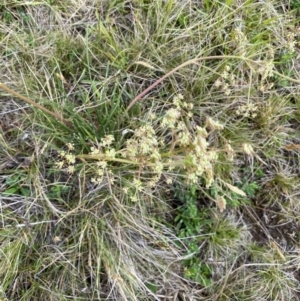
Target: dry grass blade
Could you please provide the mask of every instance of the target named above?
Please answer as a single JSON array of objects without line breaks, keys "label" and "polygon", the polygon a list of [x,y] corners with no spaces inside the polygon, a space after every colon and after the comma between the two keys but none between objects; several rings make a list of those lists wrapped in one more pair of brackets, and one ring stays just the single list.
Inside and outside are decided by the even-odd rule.
[{"label": "dry grass blade", "polygon": [[70,127],[73,128],[73,126],[69,121],[64,119],[61,115],[58,115],[32,100],[27,97],[26,97],[11,89],[4,84],[2,83],[0,83],[0,88],[4,90],[13,96],[17,97],[17,98],[22,100],[40,110],[47,114],[64,123],[65,125]]},{"label": "dry grass blade", "polygon": [[[299,8],[296,2],[243,0],[213,1],[209,0],[161,1],[136,0],[126,1],[96,0],[30,1],[9,0],[0,2],[0,88],[3,92],[0,101],[0,289],[0,300],[33,301],[93,301],[228,300],[251,301],[265,300],[282,301],[299,299],[299,241],[300,189],[299,166],[300,162],[299,49]],[[35,95],[37,101],[23,95]]]}]

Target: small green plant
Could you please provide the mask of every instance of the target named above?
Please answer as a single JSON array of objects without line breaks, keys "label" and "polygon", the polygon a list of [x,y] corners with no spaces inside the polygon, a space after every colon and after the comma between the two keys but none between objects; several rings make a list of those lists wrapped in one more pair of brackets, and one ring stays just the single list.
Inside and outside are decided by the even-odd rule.
[{"label": "small green plant", "polygon": [[300,9],[300,4],[298,0],[291,0],[290,3],[290,8],[292,9],[296,9],[296,10]]},{"label": "small green plant", "polygon": [[[187,250],[183,261],[184,271],[186,277],[206,287],[212,284],[212,276],[214,272],[213,266],[203,254],[209,251],[212,256],[217,258],[224,256],[229,256],[229,260],[233,260],[235,252],[240,248],[239,241],[242,234],[242,229],[233,221],[219,216],[215,209],[211,209],[206,205],[200,206],[200,201],[208,197],[195,186],[190,186],[188,190],[179,188],[175,189],[175,197],[178,202],[175,219],[176,228],[176,233]],[[241,199],[238,194],[231,193],[231,202],[235,201],[236,203],[230,203],[231,206],[239,206],[246,201]],[[208,189],[209,193],[207,195],[213,200],[217,190],[213,186]],[[231,248],[231,254],[228,254],[228,248]],[[206,245],[205,249],[203,249],[202,245]],[[221,207],[217,208],[220,212]]]},{"label": "small green plant", "polygon": [[22,174],[14,174],[12,175],[7,177],[5,181],[7,188],[1,193],[5,196],[18,195],[25,196],[30,196],[30,192],[31,193],[27,183],[27,176]]},{"label": "small green plant", "polygon": [[254,197],[257,192],[260,188],[260,187],[255,181],[248,183],[246,178],[244,178],[240,183],[236,183],[236,185],[235,186],[239,188],[242,193],[237,193],[231,190],[230,190],[226,193],[224,197],[228,206],[229,210],[231,208],[237,208],[243,205],[247,205],[251,204],[250,199]]},{"label": "small green plant", "polygon": [[211,266],[204,262],[199,258],[197,256],[193,256],[193,257],[189,259],[183,260],[184,272],[185,277],[192,280],[205,287],[211,286],[212,282],[212,271],[213,273]]},{"label": "small green plant", "polygon": [[211,284],[211,268],[199,258],[200,254],[199,246],[204,239],[200,234],[208,228],[211,223],[207,210],[207,208],[199,209],[198,202],[198,193],[196,185],[191,185],[188,190],[177,188],[175,191],[175,197],[179,203],[176,213],[175,221],[177,234],[182,240],[187,249],[187,253],[184,255],[189,258],[183,260],[184,271],[185,277],[194,281],[206,287]]},{"label": "small green plant", "polygon": [[50,188],[48,193],[47,194],[47,198],[48,196],[49,200],[54,200],[59,202],[60,203],[64,203],[64,201],[67,197],[68,198],[70,190],[71,190],[71,186],[57,184],[51,187]]},{"label": "small green plant", "polygon": [[[47,300],[127,300],[192,299],[255,301],[263,299],[281,301],[297,299],[297,269],[299,262],[297,226],[299,213],[298,191],[300,186],[298,174],[299,156],[299,65],[297,61],[299,36],[297,2],[243,0],[157,1],[143,0],[121,1],[46,0],[40,1],[5,0],[0,3],[0,52],[2,71],[0,75],[0,251],[0,299],[24,301]],[[16,152],[29,159],[31,163],[11,168],[6,162]],[[276,238],[282,233],[287,233],[286,246]],[[251,248],[252,242],[260,249]]]}]

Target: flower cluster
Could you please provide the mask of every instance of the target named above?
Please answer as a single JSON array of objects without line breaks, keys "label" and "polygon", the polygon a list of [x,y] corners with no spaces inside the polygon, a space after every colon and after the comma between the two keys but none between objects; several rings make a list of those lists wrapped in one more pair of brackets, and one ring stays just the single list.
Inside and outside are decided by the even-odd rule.
[{"label": "flower cluster", "polygon": [[216,151],[208,149],[209,144],[207,140],[208,134],[205,128],[197,126],[190,147],[184,155],[184,166],[183,166],[186,171],[187,182],[196,184],[202,176],[205,179],[207,188],[210,187],[214,180],[213,173],[213,162],[217,159],[217,155]]},{"label": "flower cluster", "polygon": [[289,52],[293,52],[295,51],[295,47],[297,43],[296,40],[296,33],[292,31],[288,31],[290,32],[287,32],[286,37],[287,42],[286,46]]},{"label": "flower cluster", "polygon": [[258,110],[258,106],[251,102],[249,102],[246,104],[240,105],[236,111],[236,114],[240,116],[247,117],[255,118],[257,115]]},{"label": "flower cluster", "polygon": [[75,164],[76,158],[74,154],[73,153],[74,149],[74,145],[71,143],[67,143],[67,145],[66,145],[68,150],[66,151],[61,151],[59,154],[61,159],[55,163],[55,166],[60,169],[62,169],[66,168],[67,172],[70,174],[72,174],[75,170]]},{"label": "flower cluster", "polygon": [[[207,117],[204,127],[198,126],[199,125],[191,126],[192,122],[189,121],[192,116],[193,103],[188,103],[183,101],[183,97],[180,95],[173,98],[173,107],[167,110],[163,118],[160,126],[161,128],[166,127],[170,129],[172,139],[166,146],[169,151],[169,158],[173,158],[172,162],[164,162],[164,165],[168,166],[168,171],[176,169],[178,174],[185,176],[186,180],[189,184],[197,184],[200,178],[205,178],[207,188],[213,183],[213,163],[217,157],[216,151],[209,149],[209,144],[207,140],[208,136],[208,132],[218,131],[223,129],[223,125],[219,122],[214,120],[210,117]],[[172,183],[172,179],[168,176],[166,176],[166,182]],[[176,116],[171,114],[176,109]],[[170,118],[171,115],[176,118]]]},{"label": "flower cluster", "polygon": [[255,65],[253,67],[254,72],[258,77],[259,89],[262,93],[266,91],[271,90],[274,84],[268,79],[273,76],[274,67],[275,53],[274,49],[270,46],[266,51],[266,55],[265,59],[261,60],[257,60]]},{"label": "flower cluster", "polygon": [[263,61],[264,62],[258,62],[260,63],[260,67],[257,70],[257,71],[261,76],[261,81],[265,81],[267,78],[272,76],[273,75],[274,65],[274,61],[272,57],[271,59]]},{"label": "flower cluster", "polygon": [[[176,95],[173,99],[172,104],[167,108],[162,117],[157,119],[149,118],[148,122],[136,128],[130,138],[126,140],[122,149],[117,152],[121,159],[131,163],[139,168],[129,183],[122,188],[124,193],[129,194],[132,201],[138,200],[138,194],[156,186],[160,180],[164,179],[167,184],[173,183],[173,178],[179,175],[183,176],[188,184],[197,184],[200,179],[204,178],[206,182],[206,186],[210,187],[214,181],[213,168],[213,163],[217,158],[217,152],[209,147],[208,137],[211,132],[223,130],[224,126],[219,122],[208,116],[203,127],[196,125],[192,125],[191,118],[193,115],[193,104],[185,102],[182,95]],[[107,157],[107,150],[105,154]]]},{"label": "flower cluster", "polygon": [[218,88],[221,88],[225,95],[227,95],[227,96],[231,94],[231,89],[236,85],[236,81],[235,76],[233,73],[230,73],[230,69],[231,70],[229,66],[225,66],[225,67],[219,78],[215,81],[214,86]]},{"label": "flower cluster", "polygon": [[150,159],[155,159],[159,160],[160,156],[159,154],[158,147],[159,143],[156,137],[155,132],[151,124],[147,124],[142,126],[134,131],[134,136],[126,141],[126,146],[121,153],[122,157],[127,158],[131,160],[136,162],[140,162],[144,160],[148,161],[150,157]]},{"label": "flower cluster", "polygon": [[231,141],[227,141],[227,143],[225,145],[225,151],[227,155],[228,160],[231,162],[233,161],[235,153],[231,145]]},{"label": "flower cluster", "polygon": [[248,44],[248,40],[247,37],[240,27],[236,27],[233,31],[233,44],[237,51],[239,56],[245,56],[246,54],[246,48]]},{"label": "flower cluster", "polygon": [[[219,122],[208,116],[203,126],[195,124],[191,118],[193,114],[193,104],[185,102],[182,95],[176,95],[169,107],[159,117],[149,118],[143,125],[137,125],[135,130],[130,130],[123,135],[131,134],[124,142],[120,149],[116,149],[114,143],[114,136],[106,135],[99,142],[92,145],[89,153],[75,156],[88,164],[87,172],[90,176],[90,181],[95,184],[104,184],[104,177],[111,185],[115,185],[117,176],[120,180],[117,185],[132,202],[139,200],[143,194],[149,194],[153,188],[163,181],[168,185],[172,184],[176,177],[181,176],[190,184],[198,184],[200,179],[205,179],[206,187],[210,187],[214,181],[213,166],[217,156],[217,151],[209,147],[208,137],[210,133],[222,130],[224,126]],[[68,150],[60,153],[62,160],[55,165],[60,168],[67,165],[69,172],[74,171],[75,157],[73,153],[74,145],[68,144]],[[126,170],[126,176],[118,177],[114,172],[115,167]],[[232,155],[233,150],[228,147],[227,152]]]},{"label": "flower cluster", "polygon": [[[134,135],[126,141],[125,146],[120,152],[121,156],[125,159],[139,165],[139,173],[138,178],[134,178],[132,183],[138,192],[142,192],[142,186],[145,185],[149,187],[154,187],[161,177],[163,169],[162,158],[161,159],[160,149],[163,145],[163,141],[159,140],[153,127],[150,123],[148,123],[134,130]],[[144,184],[142,184],[140,177],[142,173],[144,180]]]},{"label": "flower cluster", "polygon": [[254,150],[251,144],[247,143],[243,143],[242,148],[243,152],[249,156],[251,157],[255,154],[254,151]]},{"label": "flower cluster", "polygon": [[108,176],[108,178],[111,184],[115,181],[114,180],[113,174],[111,170],[107,169],[108,164],[107,160],[112,160],[115,158],[116,154],[116,150],[111,145],[113,144],[114,140],[114,136],[112,135],[107,135],[101,139],[101,143],[98,147],[94,146],[91,147],[89,155],[96,159],[96,163],[94,164],[94,168],[93,175],[91,179],[91,183],[99,184],[103,183],[104,175]]}]

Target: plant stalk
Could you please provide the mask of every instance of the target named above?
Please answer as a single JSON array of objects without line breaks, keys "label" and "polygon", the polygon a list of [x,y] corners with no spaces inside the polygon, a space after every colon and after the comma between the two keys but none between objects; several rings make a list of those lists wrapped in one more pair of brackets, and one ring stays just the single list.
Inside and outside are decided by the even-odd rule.
[{"label": "plant stalk", "polygon": [[62,117],[62,116],[51,111],[39,104],[25,96],[22,95],[6,86],[5,84],[0,83],[0,88],[1,88],[10,94],[18,98],[35,107],[39,109],[45,113],[53,117],[63,123],[67,126],[73,128],[73,127],[72,123]]}]

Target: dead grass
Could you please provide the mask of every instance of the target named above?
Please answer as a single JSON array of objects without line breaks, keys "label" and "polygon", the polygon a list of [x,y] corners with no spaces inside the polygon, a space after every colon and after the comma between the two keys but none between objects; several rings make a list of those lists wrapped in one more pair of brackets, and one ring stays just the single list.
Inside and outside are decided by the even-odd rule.
[{"label": "dead grass", "polygon": [[279,1],[150,1],[140,0],[130,1],[46,0],[37,2],[10,0],[0,4],[0,82],[15,91],[1,90],[0,108],[0,300],[285,300],[299,300],[299,166],[300,161],[299,40],[299,10],[293,2],[286,6]]}]

